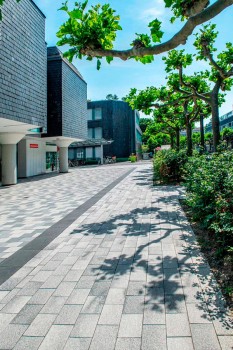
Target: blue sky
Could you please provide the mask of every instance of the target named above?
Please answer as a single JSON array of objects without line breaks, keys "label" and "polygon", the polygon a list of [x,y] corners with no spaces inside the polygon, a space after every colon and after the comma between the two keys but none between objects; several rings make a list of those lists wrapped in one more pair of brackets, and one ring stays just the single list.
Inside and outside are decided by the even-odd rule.
[{"label": "blue sky", "polygon": [[[140,90],[152,85],[159,86],[165,83],[165,76],[164,65],[162,59],[163,55],[155,56],[154,62],[146,65],[131,60],[124,62],[119,59],[115,59],[110,65],[103,63],[100,71],[96,71],[96,62],[76,59],[73,62],[83,76],[88,85],[88,99],[95,100],[105,99],[106,95],[110,93],[115,94],[120,98],[126,95],[133,86]],[[111,5],[121,17],[120,25],[124,28],[119,33],[116,43],[115,48],[122,49],[129,49],[129,44],[135,37],[135,33],[146,33],[148,22],[156,18],[161,20],[163,24],[162,29],[165,32],[163,40],[169,39],[182,26],[178,22],[172,25],[169,21],[171,14],[169,10],[164,8],[164,4],[163,0],[130,0],[126,1],[112,0],[107,1],[97,0],[89,0],[89,4],[92,5],[99,3],[110,3]],[[61,25],[66,19],[65,13],[57,10],[62,4],[63,0],[33,0],[46,16],[46,39],[48,46],[56,45],[57,41],[56,33]],[[212,21],[217,24],[219,35],[217,45],[219,52],[223,49],[226,42],[232,42],[232,28],[233,6],[227,9]],[[233,109],[233,90],[227,94],[226,101],[220,110],[221,115],[228,112]],[[194,52],[192,44],[193,40],[193,35],[184,46],[180,46],[179,49],[185,48],[188,53]],[[193,64],[193,68],[197,71],[205,69],[206,63],[199,62]],[[68,4],[71,8],[75,1],[69,0]],[[60,51],[64,51],[64,48],[60,47]]]}]

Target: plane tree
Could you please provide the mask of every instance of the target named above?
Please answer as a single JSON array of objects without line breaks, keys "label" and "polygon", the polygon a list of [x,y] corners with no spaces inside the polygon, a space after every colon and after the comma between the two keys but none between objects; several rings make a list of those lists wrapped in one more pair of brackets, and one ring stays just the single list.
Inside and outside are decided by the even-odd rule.
[{"label": "plane tree", "polygon": [[216,151],[220,141],[220,132],[219,107],[224,101],[224,92],[230,90],[233,85],[233,47],[232,43],[226,43],[226,49],[215,56],[214,54],[217,50],[214,46],[215,40],[218,34],[215,30],[216,26],[213,24],[204,26],[201,30],[200,33],[196,34],[196,38],[194,45],[197,51],[196,60],[203,60],[209,63],[210,69],[195,74],[191,77],[187,77],[184,73],[184,69],[191,65],[193,61],[193,55],[185,54],[183,50],[171,50],[164,59],[166,64],[166,71],[171,72],[178,71],[176,78],[176,87],[174,83],[174,88],[181,93],[185,95],[192,95],[194,101],[201,100],[210,107],[211,111],[213,134],[213,145],[214,151]]}]

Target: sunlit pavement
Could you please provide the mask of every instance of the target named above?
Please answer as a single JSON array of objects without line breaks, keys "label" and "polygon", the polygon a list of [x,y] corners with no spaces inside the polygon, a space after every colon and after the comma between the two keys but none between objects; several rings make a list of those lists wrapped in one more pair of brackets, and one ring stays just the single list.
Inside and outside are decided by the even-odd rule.
[{"label": "sunlit pavement", "polygon": [[184,195],[181,187],[152,187],[152,166],[149,161],[135,164],[112,165],[89,168],[78,168],[63,176],[40,177],[35,181],[23,182],[14,187],[0,189],[1,220],[0,249],[1,253],[0,278],[5,274],[11,275],[0,287],[0,349],[21,349],[112,350],[182,350],[231,350],[233,345],[233,332],[224,301],[207,263],[201,254],[193,233],[179,204],[179,196]]}]

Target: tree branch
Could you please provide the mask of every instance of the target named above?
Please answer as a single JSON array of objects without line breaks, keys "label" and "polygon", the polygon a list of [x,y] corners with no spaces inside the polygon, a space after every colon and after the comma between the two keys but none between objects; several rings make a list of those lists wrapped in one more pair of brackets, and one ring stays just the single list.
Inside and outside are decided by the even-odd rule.
[{"label": "tree branch", "polygon": [[157,55],[171,50],[182,44],[183,46],[189,37],[197,26],[206,22],[210,20],[216,16],[229,6],[233,5],[233,0],[217,0],[216,2],[201,12],[194,16],[190,17],[180,31],[174,35],[171,39],[161,44],[156,45],[151,47],[133,48],[126,50],[116,50],[94,49],[82,49],[81,52],[82,54],[93,57],[104,57],[108,56],[117,57],[123,60],[126,60],[133,56],[142,57],[146,55]]}]

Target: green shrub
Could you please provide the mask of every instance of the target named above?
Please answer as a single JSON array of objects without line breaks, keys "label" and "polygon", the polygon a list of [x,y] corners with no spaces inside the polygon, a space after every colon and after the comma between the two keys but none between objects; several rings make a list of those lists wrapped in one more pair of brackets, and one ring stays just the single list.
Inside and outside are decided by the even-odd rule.
[{"label": "green shrub", "polygon": [[129,160],[133,163],[137,161],[137,156],[135,155],[130,155]]},{"label": "green shrub", "polygon": [[169,150],[165,150],[157,151],[154,157],[153,168],[154,166],[154,180],[156,181],[160,180],[159,181],[163,183],[167,183],[171,181],[180,181],[182,178],[182,170],[184,165],[187,161],[188,158],[186,154],[186,150],[182,150],[178,152],[175,150],[171,149]]},{"label": "green shrub", "polygon": [[219,246],[219,252],[224,253],[233,247],[233,152],[224,152],[210,155],[204,155],[197,157],[191,157],[185,166],[185,178],[187,189],[187,203],[191,209],[194,220],[201,222],[204,227],[210,230],[214,234]]}]

